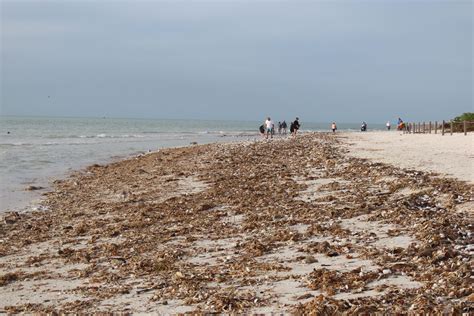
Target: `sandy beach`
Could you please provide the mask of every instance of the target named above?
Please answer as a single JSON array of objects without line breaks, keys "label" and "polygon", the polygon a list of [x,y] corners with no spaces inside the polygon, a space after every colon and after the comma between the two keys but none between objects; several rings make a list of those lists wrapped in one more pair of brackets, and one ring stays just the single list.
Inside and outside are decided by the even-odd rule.
[{"label": "sandy beach", "polygon": [[472,231],[474,202],[472,178],[473,136],[401,135],[397,132],[341,134],[314,133],[292,138],[194,146],[163,150],[107,165],[93,165],[64,180],[56,181],[54,190],[46,194],[40,211],[4,214],[0,226],[0,312],[121,312],[144,313],[269,313],[273,312],[326,314],[391,312],[436,313],[474,313],[474,296],[470,276],[474,253]]},{"label": "sandy beach", "polygon": [[435,134],[405,134],[396,131],[386,132],[348,133],[343,134],[342,138],[348,141],[351,156],[362,158],[366,158],[404,168],[408,168],[430,172],[438,173],[443,176],[454,177],[474,184],[474,133],[469,133],[465,135],[462,133],[446,134],[442,137],[441,133]]}]

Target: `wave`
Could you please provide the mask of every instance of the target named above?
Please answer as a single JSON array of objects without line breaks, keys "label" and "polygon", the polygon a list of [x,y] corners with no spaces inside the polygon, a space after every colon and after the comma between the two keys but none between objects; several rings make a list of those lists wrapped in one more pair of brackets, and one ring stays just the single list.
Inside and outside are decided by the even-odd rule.
[{"label": "wave", "polygon": [[16,142],[14,143],[0,143],[0,146],[8,147],[21,146],[32,146],[36,144],[30,143]]},{"label": "wave", "polygon": [[68,138],[144,138],[147,136],[136,134],[128,135],[130,134],[116,135],[98,134],[96,135],[81,135],[77,136],[75,135]]},{"label": "wave", "polygon": [[36,147],[47,146],[70,145],[82,145],[95,144],[97,143],[83,142],[47,142],[45,143],[0,143],[0,148],[3,147],[25,147],[32,146]]},{"label": "wave", "polygon": [[76,135],[52,136],[29,139],[26,141],[16,141],[0,143],[0,147],[7,148],[11,147],[46,146],[89,145],[100,143],[115,142],[128,139],[130,141],[137,140],[146,141],[144,140],[155,141],[165,140],[167,141],[175,139],[178,140],[182,140],[195,138],[199,139],[202,137],[206,138],[211,137],[237,137],[258,135],[258,132],[250,131],[226,131],[220,130],[216,131],[208,130],[203,131],[185,132],[180,131],[178,132],[169,131],[165,133],[159,132],[154,136],[149,133],[148,135],[138,134],[130,134],[112,135],[104,133],[93,135]]}]

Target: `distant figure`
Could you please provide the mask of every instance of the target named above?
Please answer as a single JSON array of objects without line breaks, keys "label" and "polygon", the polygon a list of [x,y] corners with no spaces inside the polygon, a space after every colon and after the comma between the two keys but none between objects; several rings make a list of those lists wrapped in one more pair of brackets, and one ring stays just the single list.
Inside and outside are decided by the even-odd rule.
[{"label": "distant figure", "polygon": [[287,124],[285,120],[282,122],[282,129],[285,136],[287,132]]},{"label": "distant figure", "polygon": [[274,126],[274,124],[270,117],[268,117],[264,124],[265,124],[266,130],[266,139],[268,139],[269,134],[273,139],[272,129]]},{"label": "distant figure", "polygon": [[405,128],[405,124],[401,118],[398,118],[397,129],[398,130],[403,130]]},{"label": "distant figure", "polygon": [[366,130],[367,132],[367,123],[365,122],[363,122],[361,126],[361,131],[365,132]]},{"label": "distant figure", "polygon": [[282,124],[279,120],[278,125],[278,134],[281,135],[282,129]]},{"label": "distant figure", "polygon": [[386,126],[388,131],[390,131],[391,126],[390,121],[387,121]]},{"label": "distant figure", "polygon": [[337,128],[336,124],[334,121],[331,126],[331,128],[334,134],[336,132]]},{"label": "distant figure", "polygon": [[297,131],[298,131],[300,127],[299,119],[300,118],[296,117],[295,121],[291,123],[290,128],[290,133],[294,135],[295,137],[297,133]]},{"label": "distant figure", "polygon": [[10,134],[10,131],[7,131],[7,134]]},{"label": "distant figure", "polygon": [[265,129],[263,124],[259,127],[259,131],[262,137],[265,136]]}]

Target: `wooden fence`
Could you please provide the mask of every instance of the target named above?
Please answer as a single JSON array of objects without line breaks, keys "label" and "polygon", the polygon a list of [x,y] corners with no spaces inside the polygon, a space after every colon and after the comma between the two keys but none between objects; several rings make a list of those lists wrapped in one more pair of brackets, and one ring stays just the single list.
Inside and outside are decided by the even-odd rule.
[{"label": "wooden fence", "polygon": [[432,133],[437,134],[438,132],[442,135],[449,132],[451,136],[454,133],[464,133],[465,136],[469,132],[474,131],[474,121],[460,121],[462,122],[449,121],[447,122],[443,120],[441,123],[437,121],[433,122],[430,121],[428,122],[406,123],[404,129],[404,133],[412,134],[416,134],[420,133],[423,134],[427,133],[430,134]]}]

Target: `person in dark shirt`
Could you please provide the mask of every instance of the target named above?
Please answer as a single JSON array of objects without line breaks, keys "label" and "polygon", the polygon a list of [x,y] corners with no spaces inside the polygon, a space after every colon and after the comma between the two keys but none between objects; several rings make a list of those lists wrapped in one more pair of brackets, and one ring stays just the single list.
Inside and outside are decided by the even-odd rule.
[{"label": "person in dark shirt", "polygon": [[260,134],[263,136],[261,137],[265,136],[265,130],[264,125],[261,125],[259,128]]},{"label": "person in dark shirt", "polygon": [[285,120],[282,122],[282,124],[283,134],[286,135],[287,131],[287,124]]},{"label": "person in dark shirt", "polygon": [[[291,135],[292,133],[295,137],[297,133],[297,131],[298,131],[300,127],[299,119],[300,118],[296,117],[295,121],[291,123],[290,129]],[[293,128],[293,132],[292,130]]]}]

